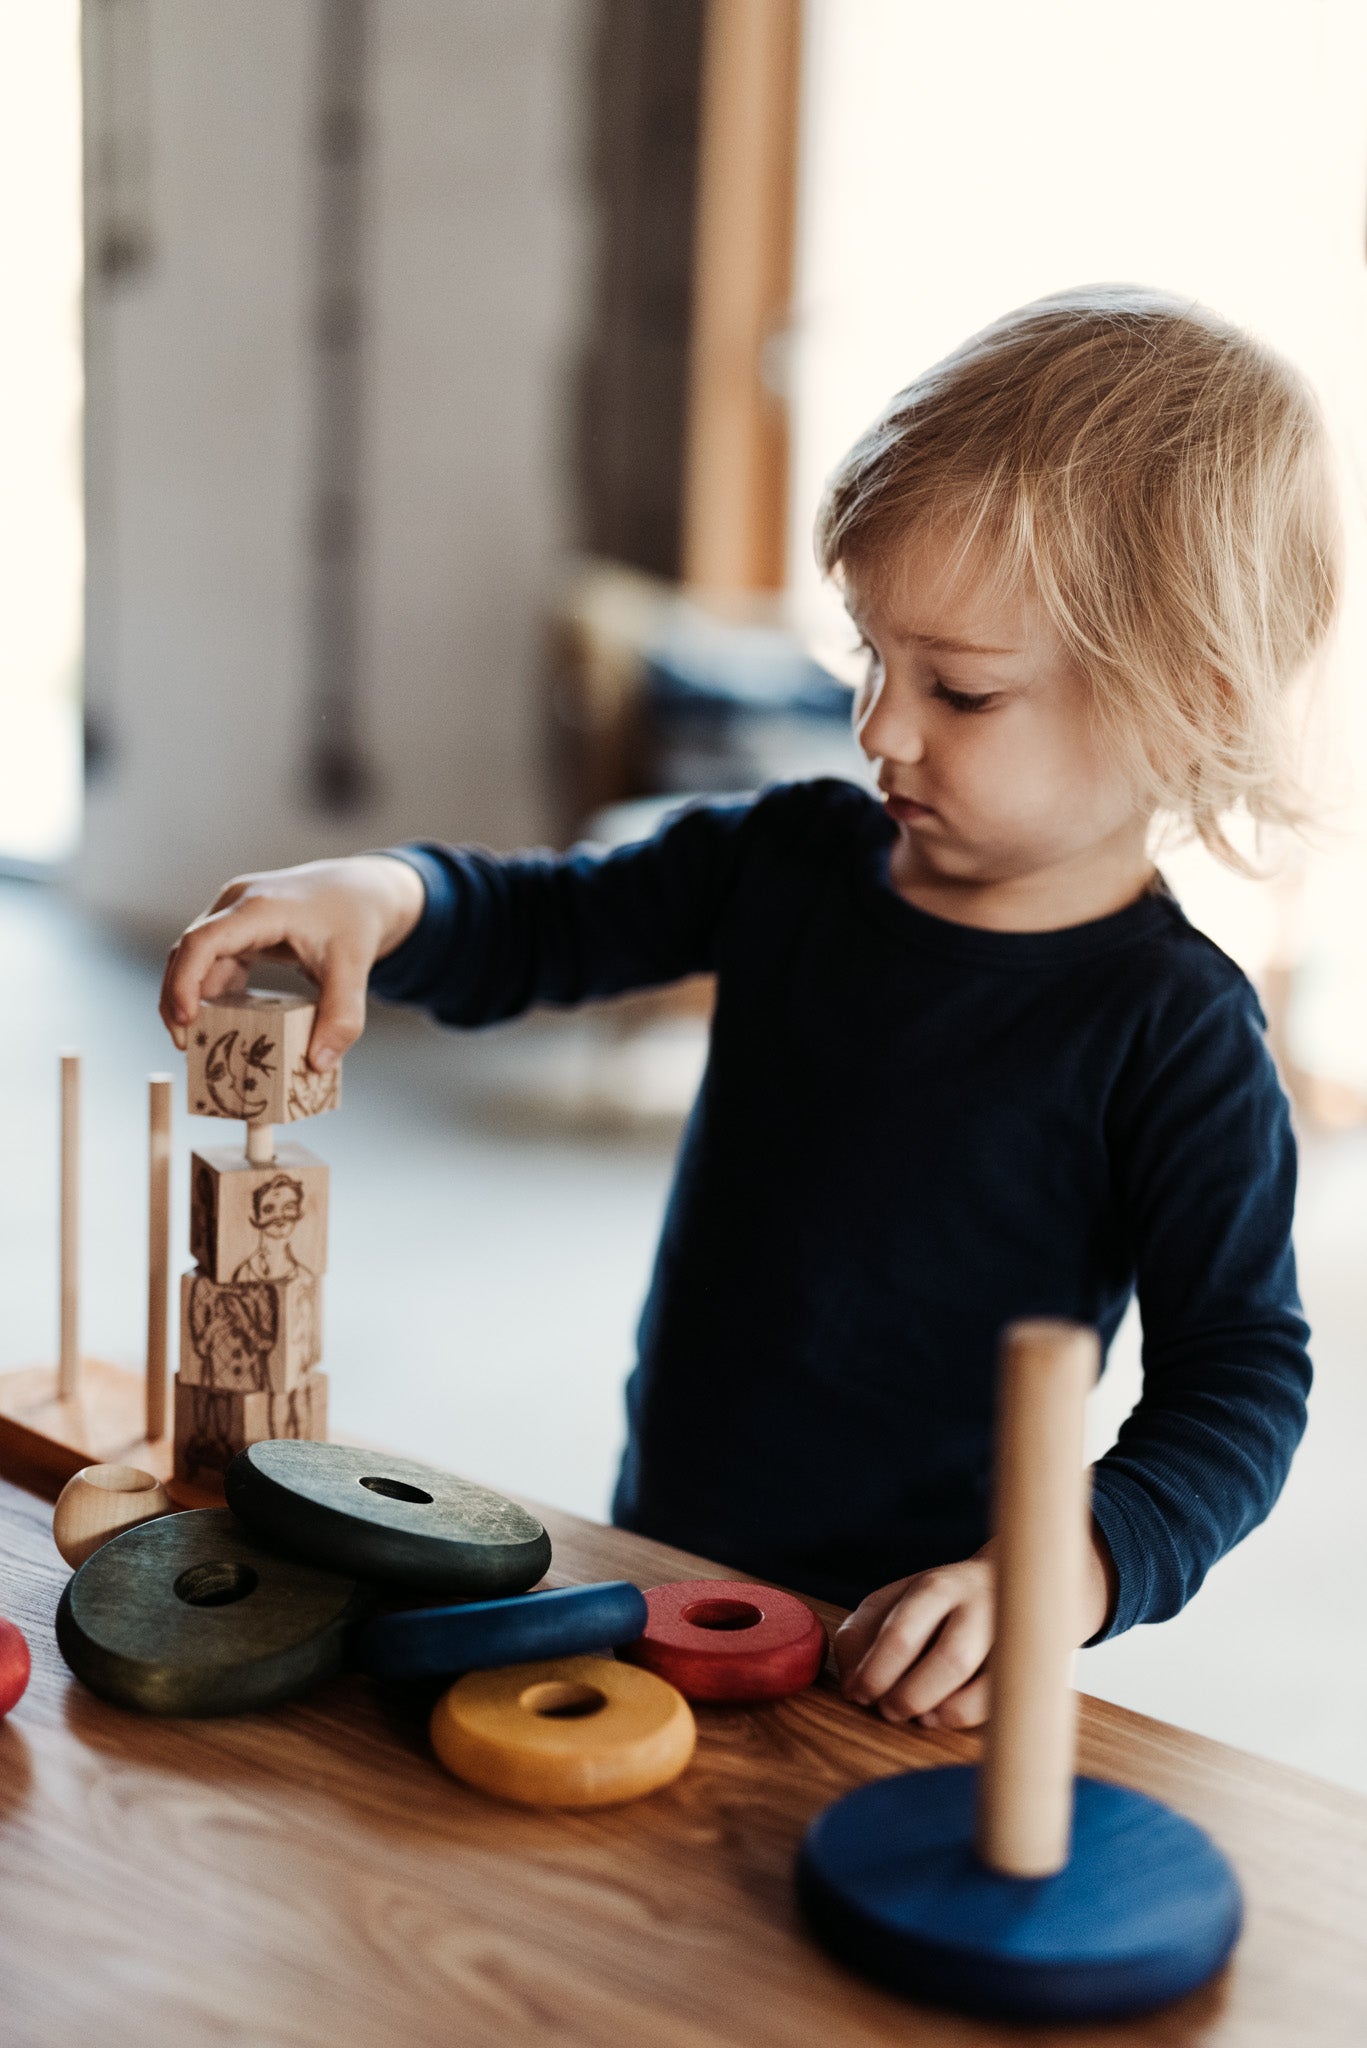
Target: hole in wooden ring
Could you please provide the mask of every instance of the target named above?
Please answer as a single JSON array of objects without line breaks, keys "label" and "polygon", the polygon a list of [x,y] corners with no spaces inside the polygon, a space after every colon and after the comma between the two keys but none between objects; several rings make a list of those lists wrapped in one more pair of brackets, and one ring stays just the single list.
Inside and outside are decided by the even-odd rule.
[{"label": "hole in wooden ring", "polygon": [[694,1626],[713,1631],[739,1631],[754,1627],[763,1620],[762,1611],[751,1603],[734,1599],[712,1598],[693,1603],[680,1611],[680,1619]]},{"label": "hole in wooden ring", "polygon": [[360,1478],[358,1483],[373,1492],[392,1499],[418,1504],[431,1504],[434,1498],[431,1494],[405,1482],[388,1477],[373,1476]]},{"label": "hole in wooden ring", "polygon": [[606,1695],[593,1686],[566,1681],[547,1681],[529,1687],[519,1697],[519,1704],[525,1709],[542,1717],[562,1719],[586,1718],[601,1711],[608,1703]]},{"label": "hole in wooden ring", "polygon": [[154,1489],[159,1484],[155,1476],[135,1467],[123,1465],[98,1465],[83,1469],[79,1476],[83,1482],[99,1489],[117,1493],[137,1493]]},{"label": "hole in wooden ring", "polygon": [[210,1561],[187,1569],[175,1580],[173,1589],[177,1597],[188,1604],[203,1607],[228,1605],[247,1597],[255,1590],[259,1582],[258,1575],[252,1567],[243,1563],[231,1561],[216,1562]]}]

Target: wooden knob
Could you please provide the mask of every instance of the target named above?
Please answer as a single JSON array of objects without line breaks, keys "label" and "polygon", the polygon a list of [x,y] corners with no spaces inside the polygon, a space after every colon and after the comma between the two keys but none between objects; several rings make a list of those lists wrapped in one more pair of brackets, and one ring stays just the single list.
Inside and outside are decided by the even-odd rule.
[{"label": "wooden knob", "polygon": [[131,1466],[108,1464],[86,1467],[69,1480],[59,1496],[54,1510],[53,1537],[61,1556],[74,1570],[114,1535],[135,1525],[173,1511],[173,1503],[154,1475]]},{"label": "wooden knob", "polygon": [[1091,1478],[1083,1460],[1085,1402],[1100,1368],[1099,1340],[1094,1330],[1064,1321],[1015,1322],[1003,1334],[999,1368],[995,1493],[996,1620],[991,1658],[991,1711],[978,1784],[977,1853],[991,1868],[1009,1875],[1040,1878],[1062,1869],[1068,1859],[1072,1816],[1076,1705],[1070,1674],[1083,1595]]}]

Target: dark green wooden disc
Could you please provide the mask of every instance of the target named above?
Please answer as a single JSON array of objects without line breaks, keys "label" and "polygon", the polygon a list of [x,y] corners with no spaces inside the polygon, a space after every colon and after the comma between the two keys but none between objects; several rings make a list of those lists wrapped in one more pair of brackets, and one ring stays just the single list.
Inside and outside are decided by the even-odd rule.
[{"label": "dark green wooden disc", "polygon": [[224,1476],[227,1503],[256,1536],[293,1554],[359,1578],[393,1582],[458,1597],[493,1597],[525,1591],[543,1576],[552,1556],[549,1538],[542,1524],[528,1511],[494,1492],[417,1461],[343,1445],[280,1439],[255,1443],[236,1455]]},{"label": "dark green wooden disc", "polygon": [[178,1513],[133,1527],[104,1544],[75,1573],[63,1591],[55,1624],[59,1649],[73,1673],[92,1690],[117,1704],[163,1715],[224,1715],[266,1707],[296,1695],[340,1669],[350,1627],[371,1611],[371,1597],[355,1580],[270,1552],[254,1541],[231,1512],[221,1509]]}]

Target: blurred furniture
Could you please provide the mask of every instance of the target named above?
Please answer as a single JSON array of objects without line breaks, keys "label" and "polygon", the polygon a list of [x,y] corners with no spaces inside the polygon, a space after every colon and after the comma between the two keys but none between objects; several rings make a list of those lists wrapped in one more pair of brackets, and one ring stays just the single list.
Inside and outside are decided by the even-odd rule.
[{"label": "blurred furniture", "polygon": [[634,800],[659,799],[656,813],[640,812],[643,823],[671,807],[666,800],[756,790],[771,781],[832,774],[862,781],[861,759],[850,728],[851,692],[811,657],[792,628],[782,599],[776,596],[702,597],[620,565],[588,561],[567,576],[551,618],[548,713],[551,781],[561,843],[569,843],[602,819],[610,844],[630,835],[628,814],[603,815]]}]

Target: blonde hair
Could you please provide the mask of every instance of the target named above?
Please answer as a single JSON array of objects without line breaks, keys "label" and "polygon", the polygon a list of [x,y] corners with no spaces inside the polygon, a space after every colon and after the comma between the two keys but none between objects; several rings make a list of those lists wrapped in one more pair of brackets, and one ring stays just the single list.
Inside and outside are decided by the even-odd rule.
[{"label": "blonde hair", "polygon": [[1307,381],[1274,351],[1199,305],[1141,287],[1104,285],[1061,292],[1006,314],[900,391],[853,447],[828,482],[815,528],[818,560],[828,574],[884,570],[914,526],[947,521],[961,534],[963,553],[981,537],[1002,579],[1032,583],[1074,661],[1089,679],[1096,730],[1143,805],[1197,836],[1230,867],[1251,872],[1221,823],[1241,803],[1256,824],[1303,825],[1312,814],[1296,766],[1288,689],[1326,641],[1340,595],[1340,526],[1331,442]]}]

